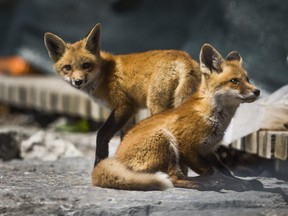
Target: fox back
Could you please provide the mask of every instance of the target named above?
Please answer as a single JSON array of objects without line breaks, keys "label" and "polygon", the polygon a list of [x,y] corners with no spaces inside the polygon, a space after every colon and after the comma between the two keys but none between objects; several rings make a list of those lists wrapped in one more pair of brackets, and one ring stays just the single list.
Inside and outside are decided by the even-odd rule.
[{"label": "fox back", "polygon": [[197,63],[185,52],[177,50],[155,50],[138,53],[134,53],[122,55],[114,55],[104,51],[100,50],[100,24],[97,24],[88,34],[85,38],[72,44],[64,42],[61,38],[51,33],[46,33],[44,37],[44,41],[50,57],[53,61],[56,72],[66,81],[74,87],[84,91],[95,100],[100,101],[114,109],[125,107],[129,107],[129,113],[135,113],[137,109],[147,107],[152,114],[158,113],[169,108],[175,107],[181,104],[190,94],[196,90],[199,84],[201,75]]}]

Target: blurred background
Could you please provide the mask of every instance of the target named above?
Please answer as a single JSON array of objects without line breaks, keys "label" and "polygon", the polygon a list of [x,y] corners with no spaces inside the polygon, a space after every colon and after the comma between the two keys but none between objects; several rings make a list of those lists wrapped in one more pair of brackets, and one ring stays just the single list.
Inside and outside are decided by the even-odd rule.
[{"label": "blurred background", "polygon": [[1,29],[0,42],[0,56],[21,56],[27,61],[43,73],[53,73],[52,64],[49,58],[43,42],[43,34],[48,31],[55,33],[66,41],[74,42],[84,37],[97,22],[102,23],[102,49],[115,54],[137,52],[154,49],[178,49],[185,50],[198,60],[199,51],[203,43],[209,42],[225,56],[231,50],[238,50],[244,59],[245,66],[253,80],[265,90],[271,92],[288,83],[288,66],[287,62],[288,52],[288,2],[279,0],[244,0],[240,1],[226,0],[180,0],[176,1],[158,0],[84,0],[80,1],[70,0],[62,0],[58,2],[43,0],[0,0],[0,25]]},{"label": "blurred background", "polygon": [[[83,96],[76,90],[64,83],[59,83],[52,79],[37,79],[43,76],[54,75],[54,71],[43,41],[44,33],[48,31],[58,35],[65,41],[74,42],[85,37],[92,27],[97,23],[102,23],[101,48],[114,54],[123,54],[158,49],[180,49],[188,52],[197,61],[202,43],[210,43],[225,57],[230,51],[235,50],[239,51],[243,58],[245,67],[250,75],[251,81],[261,89],[262,95],[269,95],[288,83],[288,1],[278,0],[179,0],[175,1],[163,0],[69,0],[54,1],[42,0],[0,0],[0,128],[6,128],[12,125],[12,131],[6,132],[0,131],[0,159],[8,160],[16,157],[24,158],[19,147],[23,141],[39,130],[58,130],[78,132],[92,132],[90,138],[86,135],[76,139],[74,133],[65,136],[64,140],[71,140],[84,152],[93,157],[94,153],[96,131],[99,126],[109,116],[109,111],[99,107]],[[246,175],[270,175],[275,176],[275,170],[288,179],[287,170],[288,146],[287,135],[287,130],[280,134],[276,133],[265,134],[259,138],[257,133],[251,136],[253,151],[253,155],[221,147],[219,154],[230,168],[236,167]],[[258,107],[252,112],[249,106],[248,111],[255,120],[258,114]],[[39,140],[37,144],[46,142],[43,133],[38,135]],[[275,150],[277,137],[281,137],[280,147]],[[243,139],[236,143],[240,150],[244,146]],[[287,111],[287,102],[283,101],[281,109]],[[15,132],[15,125],[23,127]],[[285,91],[281,96],[274,104],[286,95]],[[22,130],[36,126],[28,132]],[[248,124],[256,122],[248,118]],[[281,161],[273,158],[277,154]],[[260,138],[265,141],[256,144]],[[50,152],[54,159],[56,153]],[[45,158],[37,153],[38,158]],[[279,113],[272,109],[271,113]],[[255,157],[256,153],[262,157]]]}]

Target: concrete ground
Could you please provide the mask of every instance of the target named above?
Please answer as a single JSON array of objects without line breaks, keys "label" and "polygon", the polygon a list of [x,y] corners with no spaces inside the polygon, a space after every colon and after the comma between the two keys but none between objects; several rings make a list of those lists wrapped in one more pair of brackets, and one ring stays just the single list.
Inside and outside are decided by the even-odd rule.
[{"label": "concrete ground", "polygon": [[[155,216],[166,215],[246,215],[288,215],[288,207],[280,193],[252,191],[240,192],[229,191],[213,192],[214,191],[204,192],[194,190],[175,188],[165,191],[142,192],[136,191],[127,191],[98,188],[91,185],[90,177],[92,160],[84,157],[77,158],[67,158],[52,162],[45,162],[37,160],[14,160],[0,164],[0,215],[6,216],[41,215],[151,215]],[[268,188],[281,188],[284,193],[288,194],[288,183],[272,178],[257,178]]]},{"label": "concrete ground", "polygon": [[[85,135],[73,135],[63,134],[63,137],[68,137],[78,143],[77,147],[85,152],[85,156],[74,158],[65,158],[54,161],[28,160],[13,160],[6,162],[0,162],[0,216],[46,215],[148,215],[155,216],[166,215],[170,216],[175,215],[211,215],[215,216],[238,215],[265,215],[269,216],[276,215],[288,215],[288,206],[287,202],[288,188],[288,182],[273,178],[257,177],[264,185],[267,189],[266,192],[260,191],[248,191],[244,192],[226,191],[217,192],[211,191],[202,192],[194,190],[175,188],[165,191],[154,191],[150,192],[128,191],[98,188],[91,185],[91,175],[93,160],[93,144],[95,141],[95,134]],[[116,150],[119,139],[115,138],[110,145],[111,155]]]}]

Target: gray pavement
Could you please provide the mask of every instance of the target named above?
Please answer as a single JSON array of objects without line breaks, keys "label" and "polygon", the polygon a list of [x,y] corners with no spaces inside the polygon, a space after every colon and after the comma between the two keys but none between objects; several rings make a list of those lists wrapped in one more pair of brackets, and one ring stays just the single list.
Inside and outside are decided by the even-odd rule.
[{"label": "gray pavement", "polygon": [[[205,192],[194,190],[175,188],[165,191],[142,192],[136,191],[125,191],[92,187],[90,178],[92,167],[92,158],[78,157],[80,158],[66,158],[51,162],[35,160],[13,160],[9,162],[0,163],[0,215],[7,216],[13,215],[17,216],[30,215],[151,215],[155,216],[164,215],[222,215],[288,215],[288,206],[280,194],[268,192],[251,191],[241,192],[227,191],[215,192],[211,191]],[[279,187],[288,195],[288,183],[274,178],[258,178],[266,187],[271,188]]]},{"label": "gray pavement", "polygon": [[[46,215],[135,215],[139,216],[144,215],[159,216],[166,215],[170,216],[179,215],[213,215],[217,216],[236,215],[265,215],[269,216],[288,215],[287,194],[288,196],[288,182],[283,181],[275,178],[257,177],[265,186],[267,192],[259,191],[248,191],[244,192],[226,191],[217,192],[211,191],[206,192],[194,190],[175,188],[165,191],[152,191],[150,192],[128,191],[98,188],[91,185],[91,175],[94,152],[95,134],[60,133],[56,135],[63,139],[73,142],[77,148],[84,154],[80,157],[74,157],[62,158],[55,161],[45,161],[32,159],[18,160],[14,159],[6,162],[0,162],[0,215],[5,216]],[[119,143],[119,138],[115,137],[110,144],[110,155],[113,155]],[[38,131],[37,129],[28,131],[14,127],[13,131],[15,131],[19,134],[24,133],[28,136]]]}]

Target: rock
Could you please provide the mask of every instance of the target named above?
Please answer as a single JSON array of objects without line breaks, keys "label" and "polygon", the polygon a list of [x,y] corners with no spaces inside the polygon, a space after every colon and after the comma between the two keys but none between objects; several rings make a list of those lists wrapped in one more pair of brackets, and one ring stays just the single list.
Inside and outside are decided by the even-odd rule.
[{"label": "rock", "polygon": [[1,130],[0,133],[0,159],[1,159],[5,161],[20,157],[20,146],[21,140],[27,137],[27,135],[23,133],[17,133],[16,131],[12,130]]},{"label": "rock", "polygon": [[77,157],[82,155],[82,153],[74,147],[73,143],[72,143],[66,140],[63,140],[53,133],[50,132],[38,131],[28,139],[21,142],[21,157],[24,159],[31,159],[52,160],[56,160],[60,158],[67,157]]}]

